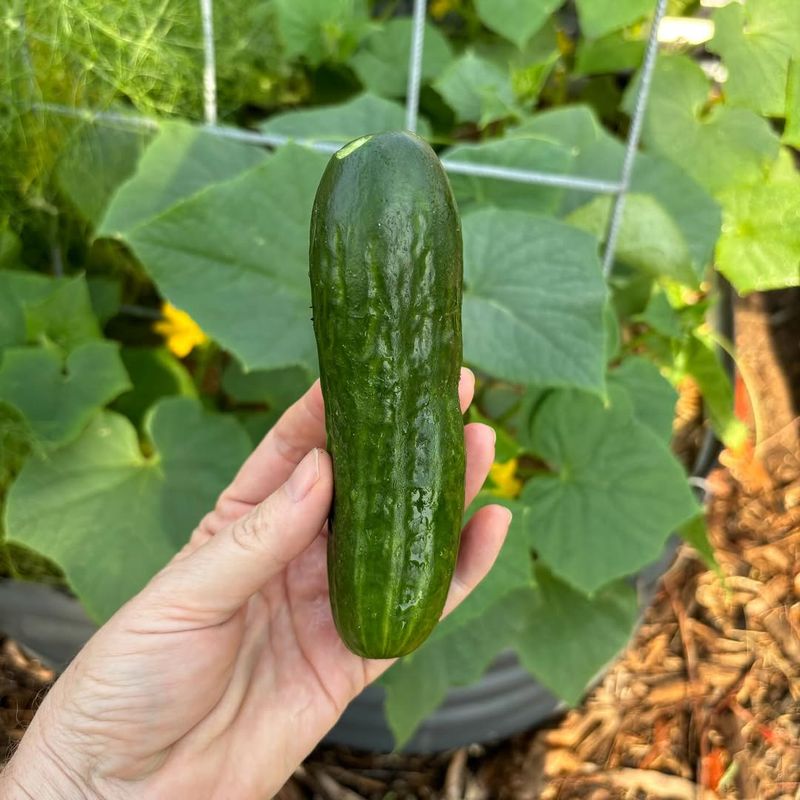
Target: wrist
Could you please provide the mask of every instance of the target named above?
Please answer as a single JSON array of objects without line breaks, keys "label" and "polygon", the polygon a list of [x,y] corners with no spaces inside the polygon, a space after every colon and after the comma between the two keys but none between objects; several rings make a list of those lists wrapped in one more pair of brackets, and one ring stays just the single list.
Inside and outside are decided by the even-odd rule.
[{"label": "wrist", "polygon": [[79,764],[80,759],[66,746],[54,746],[46,732],[48,725],[45,710],[46,700],[6,767],[0,774],[0,797],[4,800],[105,800],[93,787]]},{"label": "wrist", "polygon": [[25,736],[19,748],[0,775],[0,796],[6,800],[94,800],[96,796],[82,780],[36,742],[27,741]]}]

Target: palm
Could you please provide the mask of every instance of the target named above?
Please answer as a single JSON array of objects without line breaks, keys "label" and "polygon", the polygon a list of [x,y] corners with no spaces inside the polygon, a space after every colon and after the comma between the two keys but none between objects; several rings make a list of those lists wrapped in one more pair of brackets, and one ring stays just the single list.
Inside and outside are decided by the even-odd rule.
[{"label": "palm", "polygon": [[[215,509],[204,519],[183,551],[93,639],[55,688],[71,698],[75,711],[72,727],[97,741],[98,767],[118,796],[143,797],[147,787],[155,797],[264,797],[275,791],[296,765],[334,723],[348,702],[389,665],[387,661],[366,661],[347,650],[334,627],[328,595],[324,519],[330,499],[330,465],[326,459],[327,493],[318,500],[317,517],[288,531],[270,532],[271,566],[249,591],[215,574],[215,549],[281,486],[306,452],[325,443],[321,396],[317,385],[285,415],[246,463]],[[473,518],[464,536],[457,570],[446,612],[461,600],[489,568],[504,535],[507,520],[488,507]],[[467,426],[467,500],[476,493],[484,479],[494,453],[491,433],[483,426]],[[460,386],[464,408],[472,397],[469,378]]]}]

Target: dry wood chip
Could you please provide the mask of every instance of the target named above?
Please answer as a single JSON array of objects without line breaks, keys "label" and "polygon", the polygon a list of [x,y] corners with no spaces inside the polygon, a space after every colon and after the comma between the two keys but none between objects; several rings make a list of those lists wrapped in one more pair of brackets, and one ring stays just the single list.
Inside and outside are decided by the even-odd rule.
[{"label": "dry wood chip", "polygon": [[712,800],[718,796],[713,792],[699,790],[695,783],[685,778],[650,770],[622,768],[606,774],[609,780],[613,785],[629,790],[643,792],[647,798],[659,798],[659,800]]}]

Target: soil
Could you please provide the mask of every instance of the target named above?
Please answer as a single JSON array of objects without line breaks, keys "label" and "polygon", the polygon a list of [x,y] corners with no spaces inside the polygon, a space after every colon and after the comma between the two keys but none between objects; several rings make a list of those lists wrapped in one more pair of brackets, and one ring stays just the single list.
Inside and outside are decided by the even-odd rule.
[{"label": "soil", "polygon": [[[342,800],[419,798],[449,800],[709,800],[720,797],[741,800],[800,800],[800,293],[790,290],[737,302],[737,359],[741,367],[737,390],[737,411],[757,432],[752,445],[721,454],[722,465],[708,476],[710,534],[720,572],[707,569],[688,545],[681,550],[635,639],[601,684],[581,705],[548,725],[490,747],[473,746],[435,756],[371,755],[330,747],[318,748],[278,795],[283,800]],[[53,675],[24,655],[12,641],[0,645],[0,743],[7,755],[21,736]]]}]

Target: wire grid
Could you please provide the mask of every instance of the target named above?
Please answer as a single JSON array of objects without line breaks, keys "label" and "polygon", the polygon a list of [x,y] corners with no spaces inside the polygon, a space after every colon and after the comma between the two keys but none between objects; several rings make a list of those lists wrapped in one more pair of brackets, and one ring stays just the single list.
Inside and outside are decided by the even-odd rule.
[{"label": "wire grid", "polygon": [[[635,101],[619,179],[612,181],[587,177],[512,168],[496,165],[469,163],[446,157],[442,159],[443,167],[450,173],[562,188],[610,195],[614,198],[606,232],[603,256],[603,273],[608,278],[613,264],[626,196],[628,192],[651,87],[658,46],[657,32],[666,10],[667,0],[657,0],[646,46],[639,87]],[[306,138],[296,139],[278,134],[263,133],[217,124],[217,89],[213,16],[213,0],[199,0],[202,24],[204,63],[202,80],[205,128],[209,133],[225,138],[256,145],[278,146],[291,141],[325,153],[334,153],[342,144]],[[418,126],[419,106],[427,0],[414,0],[412,16],[412,39],[410,48],[405,123],[408,130],[416,132]],[[33,109],[83,119],[90,122],[111,124],[138,129],[158,130],[159,124],[156,118],[72,107],[53,103],[39,102],[33,104]]]}]

